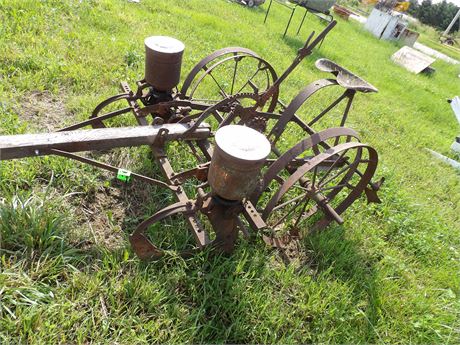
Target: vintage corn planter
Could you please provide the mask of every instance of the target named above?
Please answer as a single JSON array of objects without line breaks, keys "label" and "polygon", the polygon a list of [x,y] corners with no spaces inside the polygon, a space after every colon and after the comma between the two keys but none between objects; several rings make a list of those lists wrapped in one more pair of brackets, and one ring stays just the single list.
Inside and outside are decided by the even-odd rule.
[{"label": "vintage corn planter", "polygon": [[[376,88],[344,68],[326,59],[316,61],[317,69],[331,74],[328,78],[315,81],[305,87],[286,107],[279,99],[280,85],[297,66],[324,38],[335,25],[334,20],[317,37],[312,33],[287,70],[280,77],[269,63],[249,49],[235,47],[218,50],[200,61],[190,72],[179,90],[180,73],[184,44],[170,37],[154,36],[146,39],[145,78],[138,82],[135,92],[125,83],[121,83],[122,92],[100,103],[87,120],[53,133],[0,136],[0,160],[47,155],[61,156],[113,172],[122,180],[138,179],[166,189],[173,193],[178,202],[160,210],[141,223],[130,237],[132,248],[141,259],[160,258],[166,252],[151,241],[151,232],[165,230],[160,224],[171,217],[181,217],[188,226],[197,245],[177,250],[183,256],[208,246],[225,253],[232,253],[240,231],[245,238],[259,231],[266,243],[282,249],[290,241],[325,227],[333,221],[341,224],[344,211],[364,193],[370,202],[378,202],[377,191],[381,183],[371,183],[378,161],[376,150],[360,141],[356,131],[344,127],[355,93],[377,92]],[[148,144],[164,177],[162,181],[101,162],[75,152],[102,151],[118,147],[130,147]],[[314,95],[330,87],[341,90],[338,98],[323,108],[315,118],[304,120],[295,112]],[[174,172],[169,148],[172,141],[181,141],[196,162],[196,167]],[[335,128],[319,129],[319,121],[344,101],[344,110]],[[139,126],[123,127],[108,126],[109,121],[132,115]],[[126,104],[108,112],[115,104]]]}]

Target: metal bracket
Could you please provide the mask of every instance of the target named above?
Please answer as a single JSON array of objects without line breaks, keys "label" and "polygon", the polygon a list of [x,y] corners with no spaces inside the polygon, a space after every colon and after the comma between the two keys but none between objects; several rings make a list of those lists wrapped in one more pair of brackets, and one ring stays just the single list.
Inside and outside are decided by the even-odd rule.
[{"label": "metal bracket", "polygon": [[166,136],[169,132],[169,130],[165,128],[161,128],[157,136],[153,142],[152,146],[163,148],[166,141]]}]

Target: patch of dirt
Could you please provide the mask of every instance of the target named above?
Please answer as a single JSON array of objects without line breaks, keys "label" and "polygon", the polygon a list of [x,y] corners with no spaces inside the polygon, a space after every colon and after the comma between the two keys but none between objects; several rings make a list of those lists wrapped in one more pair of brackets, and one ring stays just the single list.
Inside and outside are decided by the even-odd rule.
[{"label": "patch of dirt", "polygon": [[[83,249],[87,249],[94,244],[110,249],[116,249],[125,246],[125,240],[122,225],[127,212],[124,203],[124,199],[120,190],[115,188],[103,187],[90,194],[86,194],[75,199],[75,213],[81,227],[87,229],[89,233],[84,236],[86,239],[83,244]],[[83,234],[79,234],[80,238]]]},{"label": "patch of dirt", "polygon": [[26,121],[31,126],[34,131],[45,131],[50,132],[62,128],[66,118],[70,115],[65,108],[65,97],[61,95],[54,95],[48,91],[33,91],[28,93],[27,93],[22,97],[19,105],[16,110],[21,120]]},{"label": "patch of dirt", "polygon": [[127,245],[128,235],[144,220],[145,214],[145,204],[149,199],[153,192],[151,186],[141,183],[134,183],[127,185],[113,179],[111,186],[102,186],[90,193],[77,195],[72,202],[76,217],[80,226],[84,232],[76,235],[81,239],[83,237],[82,249],[88,249],[94,245],[102,246],[110,250],[122,248]]}]

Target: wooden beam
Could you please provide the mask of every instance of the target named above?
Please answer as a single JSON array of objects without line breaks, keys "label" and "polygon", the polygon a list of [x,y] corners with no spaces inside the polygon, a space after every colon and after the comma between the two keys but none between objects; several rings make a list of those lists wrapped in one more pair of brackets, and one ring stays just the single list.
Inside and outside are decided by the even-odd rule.
[{"label": "wooden beam", "polygon": [[166,125],[110,128],[71,131],[37,134],[12,135],[8,136],[0,136],[0,160],[6,160],[34,156],[38,156],[51,154],[50,150],[53,149],[70,152],[90,151],[99,150],[106,150],[118,147],[129,147],[145,145],[154,145],[155,141],[158,137],[160,130],[166,130],[163,136],[164,140],[175,140],[179,139],[196,140],[204,139],[210,137],[210,128],[207,124],[203,124],[193,132],[185,133],[191,126],[187,124],[164,124]]}]

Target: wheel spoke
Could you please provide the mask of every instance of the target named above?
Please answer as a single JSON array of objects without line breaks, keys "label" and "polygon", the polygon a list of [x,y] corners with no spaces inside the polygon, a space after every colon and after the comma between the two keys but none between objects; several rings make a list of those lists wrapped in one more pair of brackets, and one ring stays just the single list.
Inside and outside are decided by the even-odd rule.
[{"label": "wheel spoke", "polygon": [[[237,48],[227,48],[215,52],[200,61],[186,78],[183,86],[181,92],[190,99],[194,99],[194,93],[205,102],[216,103],[227,97],[241,93],[258,94],[267,91],[277,78],[277,75],[274,69],[270,64],[247,49]],[[269,98],[268,108],[270,112],[274,111],[278,100],[278,93]],[[214,90],[215,95],[210,97],[203,94],[211,83],[216,85],[210,85]],[[214,100],[210,100],[206,98],[217,98]],[[262,84],[260,88],[258,84]],[[251,84],[251,88],[247,87]]]},{"label": "wheel spoke", "polygon": [[316,179],[317,175],[318,167],[317,165],[314,169],[313,174],[313,176],[311,184],[313,187],[315,184]]},{"label": "wheel spoke", "polygon": [[[325,181],[319,185],[320,188],[338,177],[339,176],[343,174],[347,169],[354,169],[352,174],[349,176],[347,180],[350,180],[352,175],[357,172],[359,176],[362,177],[362,174],[357,170],[357,166],[364,161],[355,159],[352,164],[347,162],[343,168],[334,176]],[[362,152],[358,151],[360,155],[362,154],[360,153]]]},{"label": "wheel spoke", "polygon": [[239,61],[240,61],[239,59],[235,59],[235,64],[234,69],[232,82],[231,86],[231,90],[230,94],[233,94],[234,86],[237,73],[237,69]]},{"label": "wheel spoke", "polygon": [[221,91],[223,96],[226,97],[228,97],[227,93],[225,91],[218,82],[215,78],[211,72],[209,72],[208,75],[211,76],[211,77],[214,81]]},{"label": "wheel spoke", "polygon": [[344,184],[341,184],[333,186],[322,188],[321,189],[322,192],[330,190],[333,190],[346,187],[351,189],[354,187],[352,186],[347,183],[342,183]]},{"label": "wheel spoke", "polygon": [[236,93],[236,94],[241,93],[241,92],[249,83],[261,70],[259,67],[256,71],[246,82]]},{"label": "wheel spoke", "polygon": [[302,194],[281,204],[273,208],[273,211],[275,211],[292,203],[295,202],[300,199],[306,197],[304,196],[306,195]]},{"label": "wheel spoke", "polygon": [[300,204],[300,202],[297,202],[287,213],[272,226],[272,228],[275,228],[280,224],[290,215],[291,215]]},{"label": "wheel spoke", "polygon": [[[349,150],[344,150],[340,155],[328,169],[324,175],[320,180],[318,183],[318,186],[321,186],[325,184],[323,182],[330,173],[332,170],[336,165],[344,156],[348,151]],[[327,180],[330,181],[330,180],[331,179]],[[347,168],[346,166],[345,169]]]},{"label": "wheel spoke", "polygon": [[[304,211],[305,213],[306,208],[310,202],[311,200],[311,198],[310,198],[307,200],[304,199],[304,206],[302,208],[301,212],[300,212],[298,217],[295,222],[294,227],[297,227],[299,223],[302,218]],[[307,198],[307,195],[306,196]]]},{"label": "wheel spoke", "polygon": [[220,123],[224,120],[224,117],[218,112],[220,111],[215,110],[217,111],[213,112],[213,114],[217,121]]},{"label": "wheel spoke", "polygon": [[280,185],[281,185],[286,181],[284,180],[280,177],[281,176],[276,175],[274,178],[274,181],[278,183]]},{"label": "wheel spoke", "polygon": [[350,166],[346,166],[341,169],[340,169],[338,173],[333,176],[329,178],[325,181],[320,181],[318,185],[318,188],[320,188],[324,190],[323,186],[328,184],[330,182],[337,178],[337,177],[341,175],[345,172],[350,168]]},{"label": "wheel spoke", "polygon": [[315,155],[319,155],[320,153],[319,148],[318,150],[318,145],[314,145],[313,144],[312,149]]}]

